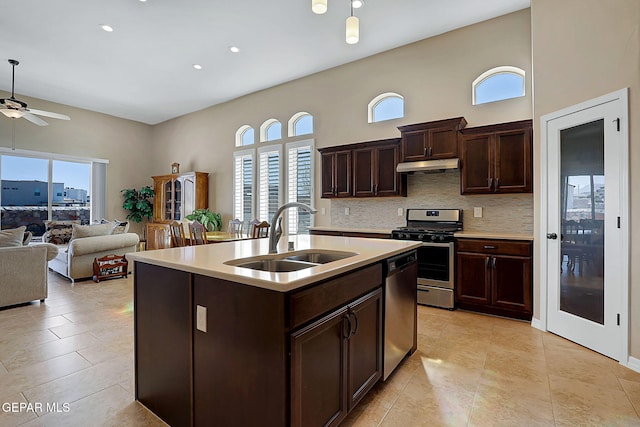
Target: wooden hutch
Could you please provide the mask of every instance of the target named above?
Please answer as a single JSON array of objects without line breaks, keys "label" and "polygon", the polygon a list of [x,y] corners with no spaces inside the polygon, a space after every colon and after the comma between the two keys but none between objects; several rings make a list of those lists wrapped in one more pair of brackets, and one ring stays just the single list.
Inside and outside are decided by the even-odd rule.
[{"label": "wooden hutch", "polygon": [[153,222],[148,223],[146,231],[148,250],[167,248],[171,247],[171,241],[169,227],[169,222],[182,220],[196,209],[204,209],[208,207],[208,173],[200,172],[186,172],[157,176],[153,176],[155,195],[154,199]]}]

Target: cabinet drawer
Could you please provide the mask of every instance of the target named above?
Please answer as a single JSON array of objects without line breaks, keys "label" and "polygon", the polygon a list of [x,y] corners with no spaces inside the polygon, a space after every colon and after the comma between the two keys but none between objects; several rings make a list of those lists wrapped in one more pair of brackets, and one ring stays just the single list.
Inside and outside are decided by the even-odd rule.
[{"label": "cabinet drawer", "polygon": [[382,264],[378,263],[349,274],[336,278],[302,291],[290,295],[289,300],[290,314],[289,325],[291,329],[295,328],[339,306],[344,305],[358,297],[382,284]]},{"label": "cabinet drawer", "polygon": [[528,241],[498,240],[470,239],[457,239],[456,243],[457,251],[460,252],[474,252],[490,254],[516,255],[523,256],[531,256],[532,248],[532,243]]}]

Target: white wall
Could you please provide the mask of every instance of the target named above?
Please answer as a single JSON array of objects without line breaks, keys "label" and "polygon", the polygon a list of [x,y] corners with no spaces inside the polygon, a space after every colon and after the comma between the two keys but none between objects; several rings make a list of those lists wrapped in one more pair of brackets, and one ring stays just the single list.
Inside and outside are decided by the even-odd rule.
[{"label": "white wall", "polygon": [[[314,116],[316,148],[400,136],[396,126],[460,116],[464,116],[471,126],[532,118],[530,15],[529,10],[524,10],[444,34],[290,82],[154,126],[153,139],[156,167],[154,174],[167,172],[170,164],[175,161],[181,163],[181,170],[200,170],[211,172],[210,207],[222,213],[225,220],[230,218],[232,211],[232,157],[236,129],[245,124],[253,126],[257,133],[262,121],[272,117],[282,121],[284,130],[289,118],[298,111],[307,111]],[[478,75],[489,69],[501,65],[513,65],[526,70],[526,97],[476,106],[471,106],[471,84]],[[406,117],[374,124],[367,124],[367,104],[382,92],[395,92],[405,96]],[[316,225],[330,225],[333,214],[332,202],[319,198],[320,175],[316,174],[316,208],[326,208],[327,216],[316,215]],[[374,202],[369,218],[377,218]],[[320,171],[319,156],[316,152],[316,171]],[[413,204],[410,193],[406,203]],[[515,216],[514,221],[521,221],[521,216]]]},{"label": "white wall", "polygon": [[[629,87],[630,138],[631,236],[631,289],[630,302],[631,324],[631,355],[640,358],[640,298],[636,297],[640,290],[640,264],[634,262],[640,255],[640,192],[640,137],[638,130],[640,119],[640,2],[633,0],[604,1],[600,0],[531,0],[533,66],[535,75],[534,100],[534,173],[537,177],[540,170],[540,116],[624,88]],[[547,286],[536,273],[534,277],[534,317],[539,318],[539,306],[538,297],[540,286]],[[540,218],[540,200],[535,200],[535,219]],[[537,272],[543,260],[536,258],[533,270]],[[539,182],[535,180],[534,194],[540,194]]]}]

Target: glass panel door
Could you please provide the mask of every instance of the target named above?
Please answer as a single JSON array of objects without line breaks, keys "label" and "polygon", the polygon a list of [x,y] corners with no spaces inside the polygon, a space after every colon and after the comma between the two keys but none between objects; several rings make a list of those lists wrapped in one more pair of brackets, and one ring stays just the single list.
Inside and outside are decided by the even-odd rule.
[{"label": "glass panel door", "polygon": [[[89,224],[91,215],[90,208],[91,186],[91,164],[87,163],[53,160],[52,163],[52,220],[80,220],[80,224]],[[95,218],[99,220],[102,218]]]},{"label": "glass panel door", "polygon": [[48,219],[48,160],[25,157],[2,155],[0,167],[1,173],[1,213],[0,222],[2,230],[24,226],[36,236],[42,236],[45,230],[44,221]]},{"label": "glass panel door", "polygon": [[604,227],[605,215],[604,204],[605,196],[604,173],[604,121],[603,119],[561,130],[560,134],[561,166],[560,176],[561,182],[561,245],[560,310],[604,325]]}]

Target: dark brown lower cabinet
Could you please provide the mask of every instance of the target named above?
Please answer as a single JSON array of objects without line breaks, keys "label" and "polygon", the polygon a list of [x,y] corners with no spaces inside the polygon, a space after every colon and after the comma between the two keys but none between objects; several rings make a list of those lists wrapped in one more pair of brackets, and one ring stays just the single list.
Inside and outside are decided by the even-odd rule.
[{"label": "dark brown lower cabinet", "polygon": [[334,426],[339,424],[348,413],[382,376],[382,292],[379,288],[345,307],[341,307],[308,326],[291,335],[291,426]]},{"label": "dark brown lower cabinet", "polygon": [[490,240],[474,239],[458,239],[456,245],[456,305],[460,308],[527,320],[531,320],[532,314],[532,242],[525,241]]},{"label": "dark brown lower cabinet", "polygon": [[136,261],[134,278],[135,358],[136,398],[171,426],[254,426],[267,427],[336,425],[345,416],[382,376],[382,264],[376,263],[288,293],[275,291],[144,263]]}]

